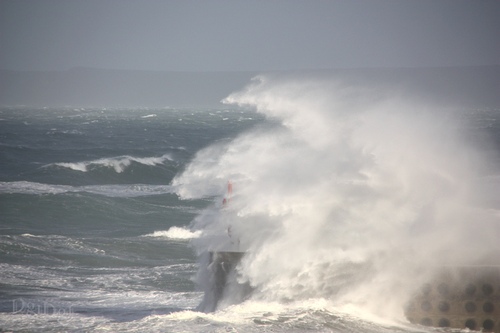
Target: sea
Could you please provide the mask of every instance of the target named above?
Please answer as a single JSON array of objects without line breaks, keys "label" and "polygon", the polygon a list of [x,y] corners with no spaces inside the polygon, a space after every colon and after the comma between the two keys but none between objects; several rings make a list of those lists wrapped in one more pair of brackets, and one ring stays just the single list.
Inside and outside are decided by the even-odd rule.
[{"label": "sea", "polygon": [[[0,107],[0,332],[441,332],[447,329],[410,324],[404,315],[404,305],[414,291],[431,276],[434,268],[445,264],[487,262],[498,258],[500,229],[499,186],[500,108],[465,108],[455,105],[436,107],[399,94],[390,98],[376,89],[357,89],[332,80],[298,80],[290,78],[258,77],[243,89],[227,96],[219,108]],[[225,292],[216,300],[208,296],[215,285],[210,259],[214,252],[243,252],[243,257],[228,274]]]}]

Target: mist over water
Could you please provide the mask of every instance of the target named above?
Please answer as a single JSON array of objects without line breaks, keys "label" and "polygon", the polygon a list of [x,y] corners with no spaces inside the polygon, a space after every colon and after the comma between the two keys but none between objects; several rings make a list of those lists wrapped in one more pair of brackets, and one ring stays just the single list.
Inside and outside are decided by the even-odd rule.
[{"label": "mist over water", "polygon": [[[491,188],[483,185],[493,180],[496,170],[491,170],[491,149],[486,140],[475,140],[474,127],[454,105],[446,108],[415,98],[414,94],[375,86],[353,86],[325,77],[283,77],[267,75],[258,77],[246,88],[227,97],[223,103],[253,108],[271,121],[253,128],[229,142],[219,142],[200,151],[185,171],[174,179],[172,184],[183,199],[217,196],[217,203],[205,210],[194,220],[192,228],[203,232],[193,242],[199,254],[209,251],[243,251],[248,252],[236,269],[239,283],[249,283],[254,289],[252,300],[286,302],[325,299],[336,307],[356,307],[384,317],[402,318],[404,304],[410,295],[442,265],[483,265],[498,262],[500,227],[498,211],[483,202]],[[228,180],[233,183],[233,193],[228,204],[222,205]],[[224,305],[237,302],[228,295]]]}]

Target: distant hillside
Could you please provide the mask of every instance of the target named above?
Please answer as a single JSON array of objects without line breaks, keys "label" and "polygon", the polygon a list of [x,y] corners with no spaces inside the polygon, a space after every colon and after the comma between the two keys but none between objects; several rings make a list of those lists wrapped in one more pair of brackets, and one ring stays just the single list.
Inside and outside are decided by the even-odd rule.
[{"label": "distant hillside", "polygon": [[[9,71],[0,71],[0,106],[23,105],[41,107],[45,106],[52,107],[70,106],[81,107],[211,107],[221,106],[219,101],[231,93],[244,87],[257,72],[166,72],[111,70],[78,68],[65,71],[35,72]],[[415,96],[438,102],[449,102],[466,106],[500,107],[500,66],[477,67],[370,69],[346,69],[288,72],[279,72],[279,75],[294,75],[299,73],[316,76],[334,76],[349,84],[383,85],[390,88],[408,90]]]}]

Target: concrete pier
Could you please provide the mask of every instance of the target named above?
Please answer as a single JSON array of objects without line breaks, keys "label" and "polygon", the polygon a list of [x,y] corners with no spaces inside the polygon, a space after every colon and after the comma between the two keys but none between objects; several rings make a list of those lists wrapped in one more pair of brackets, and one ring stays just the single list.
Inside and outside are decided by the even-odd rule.
[{"label": "concrete pier", "polygon": [[222,298],[229,282],[228,278],[234,270],[237,265],[245,253],[243,252],[210,252],[209,265],[209,270],[211,271],[213,279],[213,287],[210,291],[213,302],[213,308],[210,310],[213,311],[217,308],[218,304]]},{"label": "concrete pier", "polygon": [[[405,315],[410,322],[416,324],[435,327],[445,327],[461,329],[467,328],[473,331],[478,331],[500,333],[500,266],[469,266],[453,267],[442,267],[431,281],[423,285],[408,303],[405,309]],[[235,268],[245,254],[244,252],[210,252],[210,265],[214,280],[213,294],[217,304],[222,297],[224,292],[228,285],[228,277]],[[249,286],[245,292],[250,293]]]},{"label": "concrete pier", "polygon": [[417,294],[411,299],[405,311],[408,320],[413,323],[427,326],[455,328],[500,333],[500,266],[468,266],[464,267],[447,267],[442,269],[431,282],[424,284]]}]

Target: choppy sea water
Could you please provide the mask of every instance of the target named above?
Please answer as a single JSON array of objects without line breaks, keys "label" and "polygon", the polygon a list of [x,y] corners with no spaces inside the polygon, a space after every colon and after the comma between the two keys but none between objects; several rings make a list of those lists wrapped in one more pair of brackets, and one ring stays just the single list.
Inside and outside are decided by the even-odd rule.
[{"label": "choppy sea water", "polygon": [[186,228],[200,210],[209,204],[209,200],[179,200],[171,181],[200,148],[219,140],[228,140],[261,120],[258,116],[239,111],[225,110],[201,110],[47,109],[30,109],[19,107],[2,109],[0,115],[1,136],[0,229],[0,261],[1,329],[19,331],[70,331],[102,329],[113,323],[126,330],[129,322],[194,308],[199,304],[202,292],[196,289],[193,279],[197,269],[196,255],[188,241],[197,235]]},{"label": "choppy sea water", "polygon": [[[432,253],[441,253],[444,260],[488,260],[498,249],[494,238],[499,234],[497,188],[500,173],[496,171],[499,109],[449,109],[440,116],[421,114],[414,104],[403,110],[404,101],[393,104],[378,103],[374,107],[352,102],[354,97],[343,92],[338,100],[322,85],[286,84],[265,80],[227,98],[229,106],[218,109],[59,109],[1,108],[0,113],[0,330],[21,332],[102,331],[151,332],[428,332],[434,329],[408,323],[402,315],[405,296],[428,275],[414,279],[415,270],[444,263],[428,259]],[[233,278],[240,284],[252,285],[253,295],[236,296],[227,293],[214,312],[202,312],[207,283],[199,256],[208,251],[236,251],[248,252]],[[492,235],[470,254],[444,251],[463,242],[471,228]],[[472,226],[465,220],[473,215],[483,219]],[[229,180],[234,192],[226,193]],[[455,231],[449,234],[451,221]]]}]

